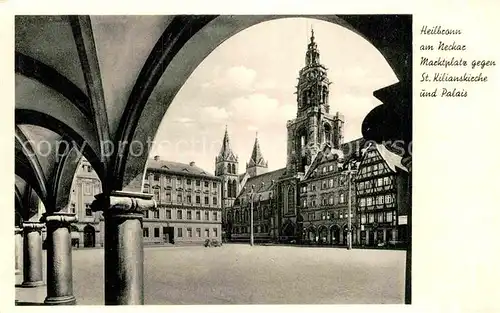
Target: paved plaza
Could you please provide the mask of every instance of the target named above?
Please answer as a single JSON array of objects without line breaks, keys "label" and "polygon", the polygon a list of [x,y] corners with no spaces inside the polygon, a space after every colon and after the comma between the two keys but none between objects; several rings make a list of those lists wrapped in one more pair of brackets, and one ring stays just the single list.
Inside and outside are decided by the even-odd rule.
[{"label": "paved plaza", "polygon": [[[343,249],[276,246],[251,246],[240,244],[228,244],[218,248],[206,248],[197,246],[173,247],[145,247],[144,281],[145,287],[145,304],[343,304],[368,304],[385,303],[402,304],[404,300],[404,283],[405,251]],[[104,291],[103,272],[104,249],[82,249],[73,251],[73,269],[74,293],[78,303],[83,305],[104,304]],[[42,303],[46,294],[46,286],[34,288],[16,288],[16,301],[23,303]],[[21,283],[23,275],[17,275],[15,283]]]}]

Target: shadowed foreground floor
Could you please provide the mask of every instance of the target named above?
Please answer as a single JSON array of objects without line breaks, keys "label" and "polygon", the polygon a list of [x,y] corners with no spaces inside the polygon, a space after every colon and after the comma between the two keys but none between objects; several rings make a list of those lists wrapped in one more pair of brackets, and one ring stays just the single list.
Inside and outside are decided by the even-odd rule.
[{"label": "shadowed foreground floor", "polygon": [[[351,250],[327,248],[308,248],[298,247],[233,245],[229,244],[219,248],[189,247],[145,247],[145,304],[370,304],[385,303],[402,304],[404,300],[404,283],[405,251],[375,250]],[[104,249],[99,249],[73,250],[74,294],[79,304],[104,304],[103,269]],[[46,294],[46,286],[28,289],[16,287],[16,301],[20,304],[33,305],[43,302]],[[17,275],[16,283],[22,282],[22,275]]]}]

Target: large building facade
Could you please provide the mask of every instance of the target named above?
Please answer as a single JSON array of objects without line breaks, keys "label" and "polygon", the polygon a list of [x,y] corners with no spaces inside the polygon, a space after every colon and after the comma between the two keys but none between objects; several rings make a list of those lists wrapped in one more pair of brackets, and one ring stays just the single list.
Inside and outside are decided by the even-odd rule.
[{"label": "large building facade", "polygon": [[95,196],[101,193],[101,183],[97,174],[86,159],[82,159],[76,171],[72,186],[70,200],[70,211],[76,214],[78,221],[72,224],[71,229],[72,245],[76,247],[102,247],[104,244],[104,220],[101,212],[93,212],[90,206],[95,199]]},{"label": "large building facade", "polygon": [[[389,218],[379,220],[383,223],[374,223],[373,215],[359,206],[372,200],[359,200],[366,194],[357,190],[366,184],[361,182],[379,180],[379,172],[365,170],[369,163],[367,156],[372,154],[365,147],[370,144],[361,139],[344,143],[344,116],[339,112],[330,114],[329,93],[329,81],[326,67],[320,63],[320,55],[313,31],[307,48],[304,67],[300,70],[296,89],[297,113],[296,118],[287,122],[287,158],[285,167],[268,173],[268,164],[264,159],[256,138],[250,159],[246,166],[246,173],[239,175],[235,172],[224,172],[225,168],[238,167],[238,161],[234,154],[228,147],[229,138],[226,130],[220,155],[216,158],[216,165],[225,162],[215,173],[225,181],[236,181],[236,196],[232,192],[225,209],[226,215],[225,232],[231,234],[232,241],[248,241],[250,234],[250,211],[253,206],[254,237],[256,242],[265,241],[295,242],[338,245],[346,245],[351,224],[352,243],[356,245],[375,245],[381,241],[406,241],[405,228]],[[404,177],[390,166],[391,170],[389,176],[394,180],[391,197],[395,199],[391,208],[393,216],[404,216],[404,212],[410,204]],[[398,159],[398,155],[385,148],[381,162],[387,159],[394,161]],[[349,213],[349,196],[351,208]],[[405,218],[400,218],[402,224]]]},{"label": "large building facade", "polygon": [[157,156],[149,161],[143,186],[143,192],[153,194],[158,206],[158,210],[145,212],[143,227],[143,235],[145,244],[158,244],[201,243],[208,239],[221,240],[222,233],[221,224],[222,220],[221,193],[221,179],[198,167],[193,161],[188,164],[162,160]]},{"label": "large building facade", "polygon": [[[192,244],[201,243],[208,239],[216,239],[220,241],[222,233],[221,224],[222,219],[221,198],[221,180],[217,177],[196,166],[194,162],[187,164],[161,160],[158,156],[149,161],[143,184],[143,192],[153,194],[158,206],[158,210],[144,212],[143,225],[144,244]],[[101,183],[96,173],[87,160],[83,159],[75,175],[73,184],[69,210],[77,215],[79,221],[72,225],[71,233],[73,247],[102,247],[104,243],[104,220],[101,212],[93,212],[89,205],[95,200],[95,196],[101,192]],[[139,184],[136,191],[140,191],[141,186]]]}]

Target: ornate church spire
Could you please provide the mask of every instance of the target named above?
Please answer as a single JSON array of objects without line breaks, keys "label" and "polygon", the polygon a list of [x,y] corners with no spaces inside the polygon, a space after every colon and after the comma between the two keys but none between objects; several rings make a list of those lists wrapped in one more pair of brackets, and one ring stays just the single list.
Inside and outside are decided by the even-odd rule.
[{"label": "ornate church spire", "polygon": [[268,163],[264,160],[260,147],[258,139],[258,135],[256,132],[256,136],[250,160],[247,164],[247,172],[252,176],[260,175],[261,174],[267,172]]},{"label": "ornate church spire", "polygon": [[308,49],[306,53],[306,66],[320,65],[319,64],[319,51],[317,45],[316,41],[315,43],[314,31],[315,30],[311,29],[311,33],[310,42],[308,45]]}]

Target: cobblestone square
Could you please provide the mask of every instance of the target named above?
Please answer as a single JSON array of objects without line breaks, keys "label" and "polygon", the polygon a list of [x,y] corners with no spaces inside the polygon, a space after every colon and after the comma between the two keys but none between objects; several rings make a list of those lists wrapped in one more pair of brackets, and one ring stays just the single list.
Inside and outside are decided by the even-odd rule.
[{"label": "cobblestone square", "polygon": [[[163,305],[168,304],[362,304],[374,304],[383,303],[402,304],[404,300],[404,279],[405,251],[346,249],[278,246],[251,246],[243,244],[228,244],[218,248],[206,248],[198,246],[172,247],[146,247],[144,268],[145,304]],[[81,249],[73,251],[73,268],[74,294],[79,305],[104,305],[104,290],[103,271],[104,249]],[[16,300],[22,303],[42,303],[46,294],[46,286],[33,288],[16,288]],[[16,283],[22,282],[22,275],[17,275]]]}]

